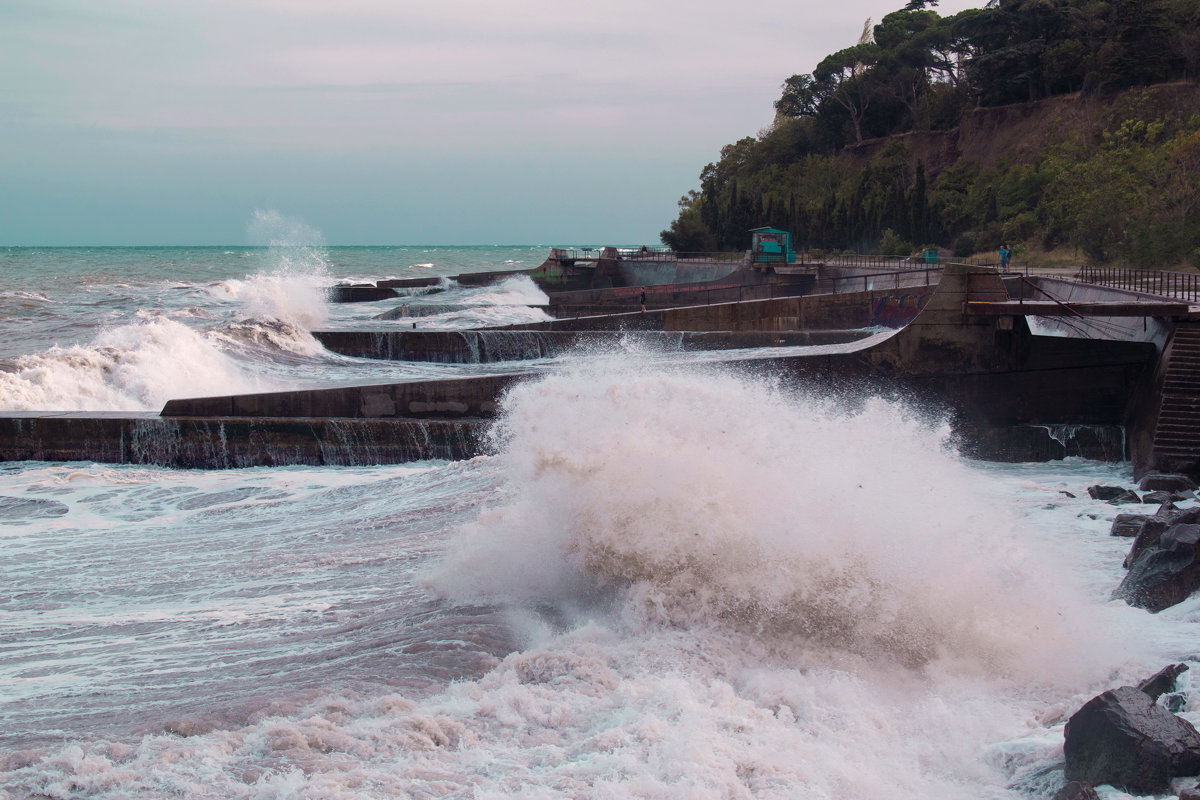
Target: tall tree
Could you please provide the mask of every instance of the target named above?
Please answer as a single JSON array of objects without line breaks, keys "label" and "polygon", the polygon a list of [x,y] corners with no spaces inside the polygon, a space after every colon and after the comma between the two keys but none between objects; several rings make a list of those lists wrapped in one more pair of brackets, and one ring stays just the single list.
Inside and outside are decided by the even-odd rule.
[{"label": "tall tree", "polygon": [[827,57],[819,63],[813,74],[818,92],[823,100],[835,103],[847,112],[854,129],[856,144],[861,146],[863,141],[862,130],[862,120],[873,98],[880,90],[871,71],[878,60],[879,47],[869,42],[846,48]]}]

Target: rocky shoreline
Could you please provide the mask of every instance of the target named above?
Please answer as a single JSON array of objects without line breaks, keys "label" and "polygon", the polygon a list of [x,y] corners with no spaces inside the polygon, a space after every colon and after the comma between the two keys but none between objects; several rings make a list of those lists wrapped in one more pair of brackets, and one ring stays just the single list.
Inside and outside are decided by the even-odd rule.
[{"label": "rocky shoreline", "polygon": [[[1183,663],[1169,665],[1136,686],[1120,686],[1093,697],[1068,719],[1064,731],[1065,785],[1054,796],[1054,800],[1098,800],[1097,786],[1106,785],[1134,794],[1176,794],[1182,800],[1200,800],[1200,731],[1177,713],[1186,709],[1190,699],[1185,691],[1180,691],[1176,680],[1190,667]],[[1183,601],[1200,588],[1200,506],[1181,509],[1175,503],[1196,499],[1197,486],[1187,476],[1153,474],[1144,476],[1135,490],[1118,486],[1093,486],[1088,489],[1091,498],[1116,505],[1138,503],[1159,505],[1153,514],[1121,513],[1115,517],[1110,534],[1134,540],[1123,564],[1128,572],[1112,596],[1154,614]]]}]

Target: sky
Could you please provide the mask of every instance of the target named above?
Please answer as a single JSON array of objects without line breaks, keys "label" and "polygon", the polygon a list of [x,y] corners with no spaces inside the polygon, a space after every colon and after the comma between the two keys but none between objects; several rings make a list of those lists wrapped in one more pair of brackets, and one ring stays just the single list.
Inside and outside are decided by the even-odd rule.
[{"label": "sky", "polygon": [[[767,128],[784,78],[812,70],[825,55],[856,43],[864,23],[904,6],[902,0],[740,0],[508,0],[0,0],[0,246],[253,244],[252,219],[270,212],[301,223],[331,245],[414,244],[654,244],[676,213],[676,204],[724,145]],[[948,0],[938,10],[947,15],[979,3]]]}]

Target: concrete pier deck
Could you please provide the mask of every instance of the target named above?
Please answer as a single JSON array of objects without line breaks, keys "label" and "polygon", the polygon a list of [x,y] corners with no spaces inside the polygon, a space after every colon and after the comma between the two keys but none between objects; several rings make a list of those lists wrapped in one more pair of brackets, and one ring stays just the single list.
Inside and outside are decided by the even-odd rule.
[{"label": "concrete pier deck", "polygon": [[354,466],[469,457],[480,452],[488,421],[481,419],[427,419],[340,418],[307,416],[165,417],[156,413],[96,413],[8,412],[0,417],[0,461],[83,461],[156,465],[179,468],[220,469],[291,465],[329,465]]},{"label": "concrete pier deck", "polygon": [[[897,286],[844,294],[781,298],[604,315],[477,332],[353,332],[321,334],[336,348],[378,358],[403,357],[409,351],[459,358],[473,336],[513,333],[539,340],[538,348],[570,347],[581,336],[611,341],[638,327],[662,337],[690,332],[695,343],[709,337],[719,344],[813,340],[816,328],[862,329],[889,320],[903,328],[804,352],[731,353],[711,359],[745,363],[806,386],[827,385],[854,398],[880,392],[906,398],[950,420],[969,454],[999,460],[1034,460],[1072,452],[1065,431],[1087,426],[1090,444],[1073,439],[1078,454],[1106,458],[1126,457],[1125,428],[1137,432],[1156,425],[1155,381],[1163,381],[1159,352],[1176,319],[1191,319],[1192,309],[1151,303],[1140,310],[1169,316],[1139,320],[1145,341],[1130,341],[1034,335],[1025,319],[1033,305],[1015,309],[1001,276],[990,270],[948,265],[938,286]],[[348,464],[387,463],[433,458],[462,458],[480,452],[503,393],[516,382],[535,379],[539,373],[516,369],[509,373],[466,378],[172,400],[157,414],[23,413],[0,416],[0,459],[84,460],[211,468],[290,464]],[[1153,464],[1141,432],[1128,440],[1135,462]]]},{"label": "concrete pier deck", "polygon": [[584,348],[611,347],[630,342],[655,349],[685,351],[821,345],[853,341],[870,334],[866,330],[759,331],[658,331],[617,329],[580,331],[506,330],[428,331],[315,331],[312,335],[329,350],[346,356],[392,360],[450,363],[489,363],[554,357]]}]

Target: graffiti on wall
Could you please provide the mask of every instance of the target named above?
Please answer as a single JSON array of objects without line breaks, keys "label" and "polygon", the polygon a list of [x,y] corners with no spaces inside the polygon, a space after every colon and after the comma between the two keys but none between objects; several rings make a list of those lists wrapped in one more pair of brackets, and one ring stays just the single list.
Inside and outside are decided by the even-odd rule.
[{"label": "graffiti on wall", "polygon": [[930,291],[918,294],[888,295],[877,300],[874,304],[871,325],[880,327],[899,328],[909,324],[924,306],[931,295]]}]

